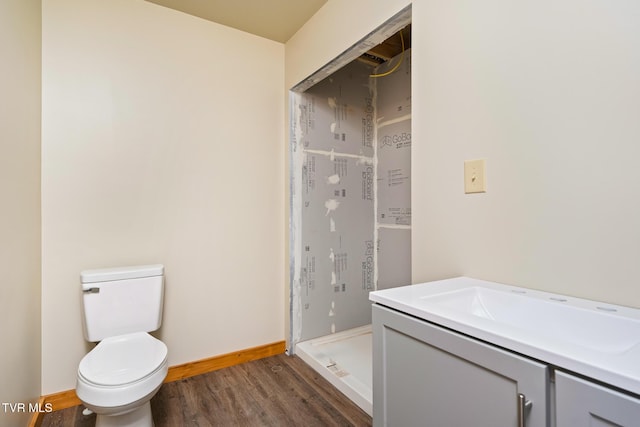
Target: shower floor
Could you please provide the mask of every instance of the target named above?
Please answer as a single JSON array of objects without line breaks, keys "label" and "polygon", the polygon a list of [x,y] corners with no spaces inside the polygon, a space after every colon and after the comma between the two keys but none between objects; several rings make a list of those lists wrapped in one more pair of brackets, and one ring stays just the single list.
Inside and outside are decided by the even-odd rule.
[{"label": "shower floor", "polygon": [[371,325],[364,326],[298,343],[295,348],[295,354],[303,360],[367,413],[372,416],[372,344]]}]

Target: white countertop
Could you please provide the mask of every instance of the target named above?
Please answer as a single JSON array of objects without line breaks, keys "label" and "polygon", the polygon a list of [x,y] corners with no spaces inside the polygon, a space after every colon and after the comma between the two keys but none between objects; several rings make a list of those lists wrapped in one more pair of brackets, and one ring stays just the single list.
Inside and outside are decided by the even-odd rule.
[{"label": "white countertop", "polygon": [[554,366],[595,379],[635,394],[640,395],[640,310],[631,308],[469,278],[461,277],[450,279],[371,292],[369,299],[376,303],[542,361]]}]

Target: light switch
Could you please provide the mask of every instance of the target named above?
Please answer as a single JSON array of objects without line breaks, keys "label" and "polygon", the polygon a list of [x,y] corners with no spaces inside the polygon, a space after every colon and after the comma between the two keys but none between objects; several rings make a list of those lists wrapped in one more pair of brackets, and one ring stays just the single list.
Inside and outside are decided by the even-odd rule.
[{"label": "light switch", "polygon": [[477,159],[475,160],[466,160],[464,163],[464,185],[465,193],[479,193],[486,192],[485,162],[485,159]]}]

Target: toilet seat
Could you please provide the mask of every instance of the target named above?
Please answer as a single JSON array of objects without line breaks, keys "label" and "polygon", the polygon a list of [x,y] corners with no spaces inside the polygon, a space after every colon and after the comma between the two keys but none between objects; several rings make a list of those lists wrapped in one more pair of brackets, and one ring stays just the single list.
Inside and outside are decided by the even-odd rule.
[{"label": "toilet seat", "polygon": [[105,387],[117,387],[141,381],[166,365],[167,349],[165,344],[145,332],[138,332],[130,334],[110,337],[103,340],[81,360],[78,370],[79,376],[89,384]]}]

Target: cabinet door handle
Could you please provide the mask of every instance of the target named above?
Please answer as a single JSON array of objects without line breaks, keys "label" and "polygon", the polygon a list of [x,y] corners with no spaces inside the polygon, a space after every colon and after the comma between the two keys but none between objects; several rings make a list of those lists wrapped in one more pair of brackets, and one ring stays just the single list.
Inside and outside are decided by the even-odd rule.
[{"label": "cabinet door handle", "polygon": [[517,397],[517,418],[518,422],[517,427],[526,427],[525,420],[526,417],[531,410],[533,404],[532,404],[531,400],[526,400],[525,394],[519,393]]}]

